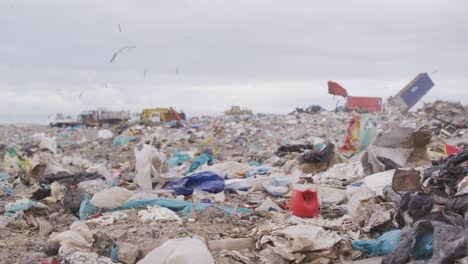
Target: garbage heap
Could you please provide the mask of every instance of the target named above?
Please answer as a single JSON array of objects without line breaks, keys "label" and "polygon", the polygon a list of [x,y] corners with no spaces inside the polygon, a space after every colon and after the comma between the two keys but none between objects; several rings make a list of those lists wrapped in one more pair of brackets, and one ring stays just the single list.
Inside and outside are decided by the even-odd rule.
[{"label": "garbage heap", "polygon": [[[447,117],[444,107],[426,111],[422,110],[402,116],[318,111],[297,112],[293,115],[232,115],[193,117],[178,127],[168,123],[157,126],[131,125],[127,124],[106,128],[52,128],[37,126],[0,126],[1,139],[0,192],[0,263],[280,263],[466,263],[468,251],[468,161],[466,115],[457,112]],[[456,133],[439,133],[433,111],[444,121],[458,124]],[[453,105],[443,102],[435,102],[439,105]]]}]

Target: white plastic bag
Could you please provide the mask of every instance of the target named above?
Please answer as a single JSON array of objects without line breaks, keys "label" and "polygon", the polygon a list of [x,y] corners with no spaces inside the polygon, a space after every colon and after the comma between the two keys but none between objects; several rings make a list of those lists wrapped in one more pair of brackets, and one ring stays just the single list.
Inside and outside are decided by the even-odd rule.
[{"label": "white plastic bag", "polygon": [[57,147],[56,138],[54,137],[42,137],[42,138],[39,144],[39,148],[42,150],[49,150],[53,153],[55,154],[57,151]]},{"label": "white plastic bag", "polygon": [[110,182],[112,179],[111,175],[105,164],[99,163],[101,164],[97,164],[92,167],[87,169],[86,172],[89,173],[97,173],[105,177],[105,178],[107,182]]},{"label": "white plastic bag", "polygon": [[141,260],[137,264],[196,264],[200,263],[209,264],[215,263],[210,252],[206,246],[200,239],[194,238],[189,238],[184,238],[172,239],[165,242],[159,247],[153,250],[149,253]]},{"label": "white plastic bag", "polygon": [[92,196],[106,188],[106,186],[105,182],[101,179],[96,179],[94,180],[90,180],[81,182],[78,184],[78,188],[82,190],[87,193],[88,193]]},{"label": "white plastic bag", "polygon": [[96,193],[91,200],[91,204],[99,208],[108,209],[115,208],[123,205],[132,197],[132,193],[128,190],[124,188],[120,187],[112,187]]},{"label": "white plastic bag", "polygon": [[99,137],[97,138],[105,139],[109,139],[113,137],[113,133],[110,131],[106,129],[101,129],[103,130],[99,130],[97,136]]},{"label": "white plastic bag", "polygon": [[137,173],[133,181],[138,185],[145,191],[152,191],[152,182],[157,182],[166,181],[171,178],[167,178],[162,175],[168,171],[168,165],[166,160],[163,154],[159,153],[157,149],[148,144],[144,144],[141,150],[137,149],[140,148],[137,146],[134,151],[135,153],[136,162],[135,166]]}]

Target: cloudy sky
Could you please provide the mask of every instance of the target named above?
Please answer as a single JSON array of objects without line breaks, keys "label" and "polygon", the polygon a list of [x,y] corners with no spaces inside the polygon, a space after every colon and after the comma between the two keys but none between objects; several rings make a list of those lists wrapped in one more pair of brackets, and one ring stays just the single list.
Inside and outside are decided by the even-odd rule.
[{"label": "cloudy sky", "polygon": [[[0,8],[0,122],[44,122],[49,114],[57,112],[77,113],[85,109],[103,107],[136,111],[146,107],[171,106],[184,110],[190,115],[221,112],[231,105],[247,106],[258,112],[287,113],[297,106],[304,107],[315,103],[331,109],[335,103],[333,97],[327,94],[327,80],[333,80],[345,87],[351,95],[387,97],[396,93],[420,72],[428,72],[436,84],[423,100],[445,99],[467,102],[468,87],[468,1],[462,0],[323,1],[245,0],[226,1],[188,0],[157,1],[153,0],[1,0]],[[119,54],[113,63],[109,63],[114,52],[125,46],[137,47]]]}]

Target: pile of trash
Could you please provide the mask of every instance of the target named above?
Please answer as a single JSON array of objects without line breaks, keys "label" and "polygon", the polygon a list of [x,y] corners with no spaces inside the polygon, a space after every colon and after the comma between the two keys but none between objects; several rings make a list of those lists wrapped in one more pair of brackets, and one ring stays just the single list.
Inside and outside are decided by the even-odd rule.
[{"label": "pile of trash", "polygon": [[[324,111],[313,107],[298,111],[291,115],[229,115],[194,117],[179,125],[161,124],[150,126],[128,124],[105,128],[53,128],[37,126],[1,126],[0,154],[3,158],[0,168],[0,237],[0,262],[7,263],[13,259],[20,263],[343,263],[465,263],[468,259],[468,146],[466,115],[457,105],[438,101],[416,112],[404,115],[366,114]],[[456,132],[437,132],[436,117],[456,125]]]},{"label": "pile of trash", "polygon": [[312,105],[306,108],[297,108],[289,114],[291,115],[307,113],[310,114],[315,114],[320,112],[325,111],[325,109],[318,105]]}]

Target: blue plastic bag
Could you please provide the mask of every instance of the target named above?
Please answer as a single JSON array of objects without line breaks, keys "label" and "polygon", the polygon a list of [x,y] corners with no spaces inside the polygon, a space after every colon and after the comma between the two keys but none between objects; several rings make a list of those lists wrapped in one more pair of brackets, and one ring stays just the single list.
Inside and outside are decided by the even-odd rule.
[{"label": "blue plastic bag", "polygon": [[417,236],[416,239],[415,244],[412,251],[412,255],[414,256],[416,260],[420,260],[429,259],[432,257],[433,251],[433,230],[430,231]]},{"label": "blue plastic bag", "polygon": [[100,209],[97,207],[91,204],[90,199],[91,201],[91,199],[90,195],[86,193],[85,198],[81,203],[79,211],[80,220],[85,220],[90,216],[98,213]]},{"label": "blue plastic bag", "polygon": [[9,188],[6,184],[3,184],[2,187],[3,191],[8,195],[6,196],[13,196],[14,192],[13,190]]},{"label": "blue plastic bag", "polygon": [[9,203],[9,207],[7,211],[5,211],[4,215],[8,217],[11,216],[13,216],[16,212],[29,210],[31,208],[37,203],[28,199],[22,202]]},{"label": "blue plastic bag", "polygon": [[115,243],[111,248],[111,252],[110,257],[113,262],[118,262],[118,247]]},{"label": "blue plastic bag", "polygon": [[251,170],[246,172],[246,177],[250,177],[254,176],[258,174],[258,175],[262,175],[269,174],[271,172],[269,168],[259,168],[256,170]]},{"label": "blue plastic bag", "polygon": [[116,146],[116,145],[120,146],[122,145],[126,145],[130,142],[132,141],[136,141],[137,139],[137,137],[135,136],[116,136],[114,140],[112,144],[112,145]]},{"label": "blue plastic bag", "polygon": [[197,189],[213,193],[218,193],[224,190],[224,178],[213,172],[207,171],[205,172],[197,173],[180,179],[168,182],[162,189],[169,189],[174,190],[176,195],[191,195],[195,189]]},{"label": "blue plastic bag", "polygon": [[262,187],[270,194],[277,197],[280,197],[288,192],[289,192],[289,184],[291,183],[290,179],[280,178],[273,178],[270,182],[266,182],[262,184]]},{"label": "blue plastic bag", "polygon": [[212,156],[208,153],[201,153],[200,156],[196,157],[188,169],[184,174],[185,175],[186,175],[195,171],[201,166],[205,164],[212,165],[213,161],[213,160]]},{"label": "blue plastic bag", "polygon": [[179,166],[183,164],[184,162],[192,159],[190,155],[186,153],[180,153],[176,148],[173,153],[171,158],[168,161],[168,165],[171,167]]},{"label": "blue plastic bag", "polygon": [[372,256],[384,256],[390,253],[396,248],[400,241],[400,236],[401,230],[394,230],[385,233],[381,236],[375,240],[356,240],[352,241],[352,248],[355,250],[359,250],[363,252]]},{"label": "blue plastic bag", "polygon": [[257,161],[250,161],[249,164],[250,166],[254,166],[257,167],[261,166],[261,163]]}]

